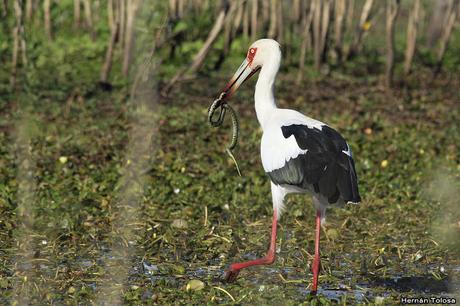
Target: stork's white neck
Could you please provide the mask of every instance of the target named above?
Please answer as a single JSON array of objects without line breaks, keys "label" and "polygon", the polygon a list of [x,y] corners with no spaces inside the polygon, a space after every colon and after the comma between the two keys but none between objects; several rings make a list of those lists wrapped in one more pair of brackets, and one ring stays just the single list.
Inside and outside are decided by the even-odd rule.
[{"label": "stork's white neck", "polygon": [[277,107],[274,95],[274,84],[277,73],[279,69],[280,63],[280,58],[275,58],[274,60],[264,63],[261,69],[258,80],[256,85],[255,94],[255,107],[257,118],[262,128],[263,129],[269,118],[271,114]]}]

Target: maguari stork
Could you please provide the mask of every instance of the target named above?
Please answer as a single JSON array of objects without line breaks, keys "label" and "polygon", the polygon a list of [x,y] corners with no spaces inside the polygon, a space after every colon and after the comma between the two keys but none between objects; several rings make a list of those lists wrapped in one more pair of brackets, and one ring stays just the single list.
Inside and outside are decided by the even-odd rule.
[{"label": "maguari stork", "polygon": [[281,52],[279,43],[271,39],[261,39],[251,44],[245,59],[223,91],[226,100],[239,88],[239,86],[246,80],[260,70],[260,74],[255,89],[255,107],[257,118],[263,131],[261,142],[261,160],[265,171],[271,180],[271,191],[274,211],[273,215],[271,237],[269,250],[265,257],[245,262],[235,263],[231,265],[225,276],[227,281],[234,281],[241,269],[257,265],[273,264],[275,258],[276,246],[277,223],[284,208],[284,200],[286,195],[292,193],[305,193],[311,195],[316,212],[315,252],[312,269],[313,275],[311,293],[316,295],[320,265],[320,233],[321,225],[325,218],[326,209],[332,204],[359,203],[360,197],[354,162],[350,147],[341,135],[335,130],[324,123],[306,116],[294,110],[278,108],[274,95],[274,84],[281,60]]}]

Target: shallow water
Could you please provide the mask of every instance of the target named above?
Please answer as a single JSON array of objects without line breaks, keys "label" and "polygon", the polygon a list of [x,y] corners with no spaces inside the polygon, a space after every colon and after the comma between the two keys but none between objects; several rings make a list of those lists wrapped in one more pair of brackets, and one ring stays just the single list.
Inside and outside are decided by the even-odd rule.
[{"label": "shallow water", "polygon": [[[338,303],[344,300],[365,303],[394,296],[421,296],[427,294],[446,297],[455,297],[460,291],[460,265],[448,265],[443,267],[442,279],[437,279],[431,274],[409,276],[393,275],[382,277],[374,274],[362,275],[362,280],[350,287],[349,284],[353,274],[346,263],[342,263],[343,271],[337,271],[344,282],[337,285],[326,283],[320,283],[317,295],[322,296]],[[305,275],[301,269],[289,267],[278,268],[271,266],[262,266],[242,271],[239,277],[250,283],[260,292],[276,287],[290,288],[297,292],[297,300],[302,301],[310,294],[309,286],[312,275]],[[154,284],[160,283],[172,286],[182,284],[188,279],[200,279],[204,281],[211,280],[212,284],[225,287],[226,283],[223,279],[225,272],[221,265],[217,265],[186,270],[183,276],[178,277],[171,275],[162,274],[158,265],[145,260],[132,270],[131,276],[141,273],[149,279]],[[429,271],[438,271],[439,267],[434,265],[424,267]],[[289,283],[284,283],[279,274],[283,276]],[[252,258],[256,256],[248,255],[244,257]]]}]

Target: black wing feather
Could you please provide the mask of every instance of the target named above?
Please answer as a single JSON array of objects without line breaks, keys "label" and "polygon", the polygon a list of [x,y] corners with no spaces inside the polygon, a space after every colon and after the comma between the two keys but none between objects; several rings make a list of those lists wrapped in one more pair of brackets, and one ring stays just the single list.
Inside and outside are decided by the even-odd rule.
[{"label": "black wing feather", "polygon": [[329,203],[336,203],[340,196],[345,202],[360,202],[361,199],[359,193],[356,173],[353,158],[342,151],[348,151],[348,145],[342,136],[335,130],[327,126],[322,126],[322,130],[304,125],[290,125],[281,127],[284,138],[289,138],[293,134],[300,149],[308,151],[288,161],[287,161],[284,167],[272,171],[267,173],[275,184],[283,184],[292,185],[305,188],[309,185],[313,185],[314,190],[327,198]]}]

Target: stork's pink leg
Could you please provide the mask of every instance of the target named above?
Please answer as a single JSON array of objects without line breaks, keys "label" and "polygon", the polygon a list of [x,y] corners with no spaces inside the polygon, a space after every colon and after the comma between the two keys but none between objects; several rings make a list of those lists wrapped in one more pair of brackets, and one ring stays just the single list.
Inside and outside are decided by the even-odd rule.
[{"label": "stork's pink leg", "polygon": [[313,282],[312,287],[311,294],[316,294],[317,290],[319,272],[320,264],[320,241],[321,219],[321,214],[319,210],[317,211],[316,220],[316,225],[315,246],[315,253],[313,265]]},{"label": "stork's pink leg", "polygon": [[231,265],[229,270],[226,272],[225,279],[229,282],[236,280],[240,270],[251,266],[272,264],[275,259],[276,240],[277,228],[277,212],[275,208],[273,216],[272,225],[271,240],[269,249],[266,256],[262,258],[245,262],[235,263]]}]

